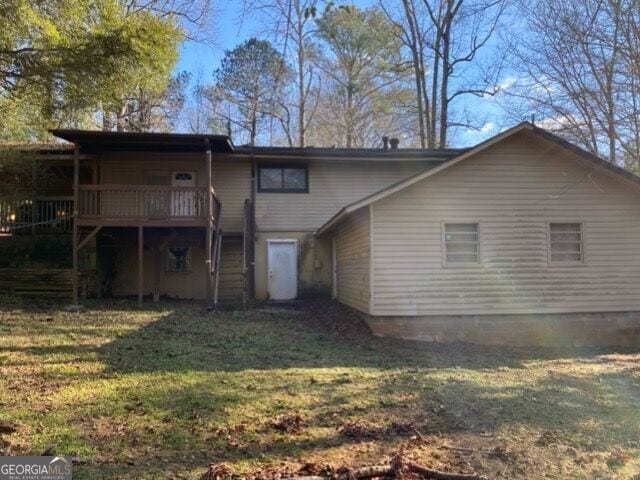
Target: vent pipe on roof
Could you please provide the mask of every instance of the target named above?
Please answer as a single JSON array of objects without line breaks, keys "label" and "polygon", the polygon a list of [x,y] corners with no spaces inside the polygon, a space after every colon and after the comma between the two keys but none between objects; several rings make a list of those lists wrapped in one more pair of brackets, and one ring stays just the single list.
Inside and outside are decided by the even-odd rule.
[{"label": "vent pipe on roof", "polygon": [[399,139],[397,138],[392,138],[389,140],[391,147],[392,150],[397,150],[398,148],[399,143]]},{"label": "vent pipe on roof", "polygon": [[389,138],[388,136],[384,136],[382,137],[383,149],[384,151],[388,150],[389,146]]}]

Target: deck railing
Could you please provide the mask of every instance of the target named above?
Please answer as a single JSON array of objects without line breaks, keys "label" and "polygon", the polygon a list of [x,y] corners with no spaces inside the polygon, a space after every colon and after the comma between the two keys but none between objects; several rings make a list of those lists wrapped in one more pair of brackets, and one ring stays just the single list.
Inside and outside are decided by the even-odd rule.
[{"label": "deck railing", "polygon": [[69,233],[72,227],[73,197],[62,197],[38,197],[26,199],[0,200],[0,233]]},{"label": "deck railing", "polygon": [[104,218],[121,220],[132,219],[157,220],[193,220],[197,219],[206,220],[207,212],[207,189],[198,187],[151,186],[138,185],[81,185],[79,189],[79,218]]}]

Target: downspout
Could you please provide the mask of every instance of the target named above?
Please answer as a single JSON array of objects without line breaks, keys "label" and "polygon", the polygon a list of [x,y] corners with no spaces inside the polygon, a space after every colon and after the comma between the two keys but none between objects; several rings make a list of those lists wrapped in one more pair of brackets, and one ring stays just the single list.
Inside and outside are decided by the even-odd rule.
[{"label": "downspout", "polygon": [[250,299],[255,299],[255,259],[256,237],[257,228],[255,218],[256,190],[257,192],[257,163],[253,149],[250,154],[251,162],[251,190],[250,195],[251,201],[250,210],[251,236],[252,248],[249,250],[251,253],[249,260],[250,277],[249,282],[249,293]]}]

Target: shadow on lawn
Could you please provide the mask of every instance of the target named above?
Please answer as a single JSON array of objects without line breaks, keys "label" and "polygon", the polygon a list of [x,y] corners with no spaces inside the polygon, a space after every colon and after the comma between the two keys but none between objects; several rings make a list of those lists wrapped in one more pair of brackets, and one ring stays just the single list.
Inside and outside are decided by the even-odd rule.
[{"label": "shadow on lawn", "polygon": [[[112,371],[120,373],[161,372],[198,372],[215,376],[209,381],[189,390],[191,398],[202,399],[205,411],[221,410],[206,398],[208,393],[218,389],[249,390],[256,389],[260,392],[228,397],[223,401],[227,408],[258,398],[267,404],[287,392],[287,382],[295,383],[293,396],[318,388],[322,391],[315,403],[305,404],[306,420],[310,426],[332,427],[332,433],[319,438],[303,439],[288,435],[265,444],[248,443],[231,449],[222,446],[220,456],[227,460],[257,459],[266,452],[277,457],[350,443],[350,439],[336,433],[340,422],[355,418],[373,419],[393,418],[413,423],[424,433],[493,431],[503,426],[521,424],[541,430],[561,430],[567,442],[587,448],[610,448],[612,444],[621,444],[640,435],[640,419],[637,404],[640,388],[619,372],[581,377],[580,373],[544,375],[538,380],[521,385],[517,376],[526,376],[529,362],[567,359],[584,363],[604,362],[600,355],[614,352],[606,349],[542,349],[482,347],[469,345],[445,345],[377,338],[370,335],[353,312],[334,303],[321,302],[293,311],[206,312],[196,309],[179,309],[100,348],[98,353]],[[354,368],[378,375],[374,380],[355,380],[355,388],[363,398],[377,399],[378,403],[366,405],[354,401],[338,379],[320,386],[308,385],[308,377],[295,373],[297,369],[334,368]],[[173,408],[176,392],[159,390],[154,395],[155,408]],[[508,369],[522,370],[502,383],[494,381],[496,373]],[[293,379],[276,380],[272,390],[263,383],[292,371]],[[221,378],[231,379],[229,387],[212,383]],[[175,415],[187,419],[191,410],[182,408]],[[215,419],[227,424],[235,420],[228,416]],[[292,412],[273,407],[273,415]],[[468,379],[461,371],[469,370],[474,378]],[[448,368],[452,375],[439,375]]]},{"label": "shadow on lawn", "polygon": [[352,311],[334,302],[314,301],[290,311],[286,309],[208,312],[197,308],[180,308],[99,348],[98,355],[113,371],[124,372],[183,371],[234,371],[251,369],[356,367],[384,369],[409,368],[446,368],[489,369],[501,367],[522,368],[525,362],[569,358],[595,358],[606,353],[625,352],[619,349],[523,348],[489,347],[466,344],[438,344],[374,337],[360,318]]},{"label": "shadow on lawn", "polygon": [[[410,422],[423,433],[481,432],[498,430],[502,427],[524,425],[524,436],[544,430],[560,430],[560,440],[580,448],[606,450],[632,441],[640,436],[640,384],[633,383],[633,361],[625,361],[624,368],[593,375],[578,371],[552,372],[552,367],[531,367],[531,363],[566,359],[584,365],[609,361],[599,356],[613,350],[525,349],[430,344],[373,337],[352,311],[332,302],[311,302],[298,309],[262,309],[208,313],[199,308],[171,305],[159,308],[157,320],[132,329],[96,348],[80,345],[15,347],[15,351],[46,357],[98,359],[107,366],[101,377],[109,388],[79,404],[89,419],[102,415],[114,421],[103,432],[89,421],[84,431],[89,444],[100,445],[121,441],[122,448],[143,445],[162,445],[161,455],[174,461],[203,466],[210,461],[255,461],[316,454],[355,441],[339,433],[338,428],[348,421],[373,423],[382,442],[393,443],[398,438],[384,433],[391,421]],[[306,427],[315,434],[277,434],[266,425],[270,418],[302,411]],[[130,422],[123,437],[117,429],[120,420]],[[161,460],[147,459],[149,469],[162,467]],[[247,430],[232,430],[244,422]],[[529,380],[532,370],[540,377]],[[216,434],[218,426],[228,430]],[[54,335],[65,335],[63,328]]]}]

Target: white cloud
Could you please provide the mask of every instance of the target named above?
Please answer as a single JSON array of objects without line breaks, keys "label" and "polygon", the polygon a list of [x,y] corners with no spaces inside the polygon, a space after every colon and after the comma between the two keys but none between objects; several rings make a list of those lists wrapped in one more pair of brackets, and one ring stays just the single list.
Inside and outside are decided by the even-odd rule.
[{"label": "white cloud", "polygon": [[515,76],[507,76],[498,83],[499,92],[500,91],[505,91],[510,89],[518,80],[519,79]]},{"label": "white cloud", "polygon": [[482,134],[484,134],[492,132],[496,129],[497,125],[491,121],[487,121],[480,127],[479,132]]}]

